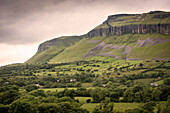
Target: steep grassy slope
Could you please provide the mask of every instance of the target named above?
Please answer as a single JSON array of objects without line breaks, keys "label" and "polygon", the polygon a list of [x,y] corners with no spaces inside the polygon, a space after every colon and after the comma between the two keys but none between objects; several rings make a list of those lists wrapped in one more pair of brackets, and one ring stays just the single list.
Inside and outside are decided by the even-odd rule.
[{"label": "steep grassy slope", "polygon": [[[83,56],[89,51],[96,45],[100,42],[100,40],[104,39],[104,37],[95,37],[93,38],[85,38],[78,42],[76,44],[65,49],[63,52],[56,56],[51,59],[50,62],[54,63],[55,62],[70,62],[75,61],[84,60],[87,58]],[[99,40],[95,43],[91,42],[92,41],[96,41],[97,39]]]},{"label": "steep grassy slope", "polygon": [[61,37],[48,41],[45,42],[40,45],[36,54],[25,63],[40,63],[48,61],[54,57],[59,54],[63,51],[68,47],[73,45],[77,42],[81,40],[84,37],[80,36],[69,36],[65,37]]},{"label": "steep grassy slope", "polygon": [[[126,59],[124,58],[131,60],[153,60],[160,59],[165,60],[169,59],[170,55],[170,49],[169,51],[170,46],[170,42],[168,41],[166,42],[167,39],[170,39],[170,35],[154,34],[137,34],[135,35],[129,34],[125,35],[108,37],[100,37],[86,38],[82,40],[74,45],[67,48],[62,52],[58,55],[54,57],[50,60],[51,63],[62,62],[67,62],[81,60],[98,59],[102,59],[98,56],[112,57],[118,59]],[[156,42],[152,45],[150,45],[151,43],[156,40],[162,40],[162,42]],[[141,46],[141,43],[137,43],[142,40],[146,41]],[[152,42],[146,40],[150,38]],[[100,43],[104,43],[103,45]]]}]

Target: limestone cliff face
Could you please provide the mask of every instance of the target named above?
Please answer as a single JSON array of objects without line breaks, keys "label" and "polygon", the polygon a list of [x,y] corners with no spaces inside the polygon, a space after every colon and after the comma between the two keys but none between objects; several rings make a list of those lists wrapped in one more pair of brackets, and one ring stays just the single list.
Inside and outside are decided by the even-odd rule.
[{"label": "limestone cliff face", "polygon": [[39,45],[38,50],[38,52],[41,52],[48,49],[49,47],[53,46],[57,46],[58,44],[59,43],[55,40],[51,40],[49,41],[48,41]]},{"label": "limestone cliff face", "polygon": [[127,34],[131,34],[129,33],[136,34],[140,34],[155,33],[166,34],[170,34],[170,24],[146,24],[142,25],[144,24],[140,24],[138,25],[132,25],[116,26],[111,26],[111,25],[107,28],[105,28],[95,29],[89,32],[89,34],[88,32],[86,36],[88,37],[103,36],[105,37],[106,36],[120,35]]},{"label": "limestone cliff face", "polygon": [[166,34],[170,34],[170,13],[168,12],[156,11],[152,11],[148,13],[138,14],[121,14],[108,16],[107,20],[97,27],[86,34],[86,37],[105,36],[103,37],[110,36],[127,34],[142,34],[153,33]]},{"label": "limestone cliff face", "polygon": [[44,42],[39,45],[38,50],[37,52],[41,52],[46,50],[52,46],[62,47],[66,47],[70,46],[76,42],[82,39],[84,37],[82,36],[64,36],[50,40]]}]

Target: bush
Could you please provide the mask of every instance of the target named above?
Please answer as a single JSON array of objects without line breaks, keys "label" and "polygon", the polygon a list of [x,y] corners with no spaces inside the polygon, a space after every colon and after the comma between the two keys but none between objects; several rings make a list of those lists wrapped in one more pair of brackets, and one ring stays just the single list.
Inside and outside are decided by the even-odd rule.
[{"label": "bush", "polygon": [[76,82],[75,85],[75,87],[81,87],[82,85],[82,83],[80,82]]},{"label": "bush", "polygon": [[0,113],[8,113],[9,107],[9,105],[4,105],[0,104]]},{"label": "bush", "polygon": [[156,109],[154,107],[156,106],[156,102],[152,101],[146,103],[141,107],[145,112],[154,113],[154,109]]},{"label": "bush", "polygon": [[25,90],[28,92],[38,89],[38,87],[34,85],[29,85],[25,87]]},{"label": "bush", "polygon": [[30,92],[30,94],[37,97],[38,96],[46,97],[44,90],[38,90]]},{"label": "bush", "polygon": [[164,84],[166,85],[170,85],[170,78],[165,78],[163,81]]},{"label": "bush", "polygon": [[15,101],[11,104],[9,111],[9,113],[36,113],[35,107],[34,109],[33,107],[30,103],[19,100]]},{"label": "bush", "polygon": [[87,99],[86,102],[89,103],[91,102],[91,99]]},{"label": "bush", "polygon": [[2,93],[0,93],[0,103],[3,104],[9,104],[13,102],[15,100],[19,98],[19,91],[14,90],[10,90]]}]

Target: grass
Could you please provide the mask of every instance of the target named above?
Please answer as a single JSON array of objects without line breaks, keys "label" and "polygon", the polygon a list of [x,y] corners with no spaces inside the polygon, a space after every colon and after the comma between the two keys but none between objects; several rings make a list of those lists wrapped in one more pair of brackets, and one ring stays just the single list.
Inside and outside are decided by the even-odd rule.
[{"label": "grass", "polygon": [[[125,47],[117,49],[110,48],[109,46],[104,49],[99,50],[98,52],[93,55],[87,57],[83,57],[98,44],[105,41],[105,45],[110,44],[112,45],[123,46],[127,45],[131,47],[131,50],[129,54],[127,54],[129,58],[146,59],[146,60],[160,58],[169,58],[170,54],[170,49],[169,51],[170,46],[169,42],[166,42],[158,44],[151,46],[148,45],[143,47],[138,47],[137,42],[137,40],[141,39],[142,40],[150,38],[156,39],[160,38],[165,39],[169,39],[170,35],[156,34],[124,34],[126,35],[116,36],[102,37],[84,38],[80,40],[75,40],[75,42],[71,42],[69,43],[67,42],[69,37],[62,39],[61,44],[58,46],[54,46],[44,51],[39,53],[39,52],[35,55],[29,60],[28,59],[28,63],[32,62],[36,63],[37,62],[41,62],[50,61],[47,63],[53,63],[51,64],[65,62],[70,62],[84,60],[107,60],[112,62],[116,60],[114,58],[110,58],[110,60],[108,56],[100,56],[101,53],[107,53],[110,55],[115,55],[121,57],[119,58],[123,58],[127,55],[121,53],[124,51]],[[93,40],[97,40],[99,41],[95,43],[91,43],[88,41],[95,41]],[[66,40],[66,45],[61,45],[64,44],[64,40]],[[69,39],[73,41],[74,38]],[[95,51],[90,51],[93,52]],[[93,56],[96,55],[98,56]]]},{"label": "grass", "polygon": [[81,107],[88,110],[89,111],[91,112],[89,113],[93,113],[92,112],[96,106],[101,105],[98,103],[90,103],[86,104],[83,104]]},{"label": "grass", "polygon": [[140,107],[142,104],[143,103],[115,103],[114,105],[114,109],[117,111],[124,111],[128,109],[132,109]]},{"label": "grass", "polygon": [[[160,79],[156,78],[148,78],[146,79],[138,79],[133,81],[136,83],[141,83],[145,85],[149,85],[152,81],[153,82],[155,83],[155,81]],[[156,81],[156,83],[157,83],[157,82]]]},{"label": "grass", "polygon": [[160,85],[163,84],[163,80],[159,80],[161,81],[159,81],[154,82]]},{"label": "grass", "polygon": [[[158,80],[160,81],[156,81],[154,82],[160,85],[164,83],[162,82],[165,80]],[[168,77],[169,78],[170,80],[170,77]]]},{"label": "grass", "polygon": [[87,88],[92,87],[92,83],[82,83],[82,87],[83,87]]},{"label": "grass", "polygon": [[51,41],[47,41],[41,44],[44,45],[44,49],[47,46],[49,46],[49,44],[52,45],[54,44],[54,41],[56,45],[54,46],[49,47],[47,50],[41,52],[39,51],[31,58],[25,63],[39,63],[43,62],[48,61],[54,57],[55,56],[59,54],[66,48],[73,45],[77,42],[81,40],[84,37],[80,36],[69,36],[65,37],[61,37],[54,39],[53,38],[53,42]]},{"label": "grass", "polygon": [[97,44],[88,43],[88,39],[86,39],[88,38],[84,39],[72,46],[67,48],[61,53],[50,60],[50,62],[66,62],[77,61],[85,59],[86,58],[82,56],[84,55],[89,51],[91,51],[89,50]]},{"label": "grass", "polygon": [[[41,90],[48,91],[59,91],[57,92],[62,91],[65,89],[67,88],[41,88],[43,89],[39,89]],[[72,89],[76,90],[78,88],[68,88],[67,89],[71,90]]]},{"label": "grass", "polygon": [[92,97],[75,97],[75,99],[78,99],[81,104],[85,104],[87,99],[91,99],[92,102]]},{"label": "grass", "polygon": [[[122,112],[128,109],[132,109],[140,107],[142,104],[143,103],[114,103],[114,110],[118,111],[122,111]],[[82,108],[84,108],[91,112],[92,113],[92,112],[96,106],[101,105],[98,103],[86,103],[88,104],[84,104],[83,103]]]},{"label": "grass", "polygon": [[130,52],[129,57],[130,58],[134,58],[145,59],[149,59],[164,58],[169,58],[170,54],[170,49],[169,51],[170,46],[170,42],[163,42],[165,43],[156,44],[152,46],[146,46],[139,48],[135,48]]},{"label": "grass", "polygon": [[[59,91],[63,91],[65,89],[66,89],[66,88],[44,88],[40,88],[40,90],[49,91],[56,91],[56,89],[59,93]],[[72,88],[67,88],[69,91],[70,90],[75,89],[73,90],[77,90],[77,88],[75,87],[70,87]],[[86,89],[91,89],[92,88],[93,89],[95,87],[89,87]]]}]

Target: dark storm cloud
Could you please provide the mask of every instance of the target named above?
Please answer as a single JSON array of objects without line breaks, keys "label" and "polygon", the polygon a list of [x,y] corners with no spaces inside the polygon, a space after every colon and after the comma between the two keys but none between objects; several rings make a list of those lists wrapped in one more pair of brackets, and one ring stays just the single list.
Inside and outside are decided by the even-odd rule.
[{"label": "dark storm cloud", "polygon": [[[35,16],[36,12],[38,16],[41,12],[48,13],[50,7],[52,7],[55,5],[57,5],[65,1],[66,0],[0,0],[0,43],[18,44],[29,43],[33,41],[35,41],[35,37],[32,37],[30,34],[33,34],[35,33],[31,32],[28,34],[24,33],[26,32],[20,32],[23,31],[19,29],[26,29],[24,28],[23,28],[22,23],[24,26],[25,22],[34,21],[35,17],[31,17],[31,16]],[[25,36],[22,35],[24,34]],[[30,35],[30,37],[28,36],[29,35]],[[56,7],[55,9],[57,9]],[[33,24],[32,26],[34,26]],[[25,27],[27,27],[26,25]]]},{"label": "dark storm cloud", "polygon": [[[123,12],[143,12],[151,10],[160,9],[169,10],[169,4],[170,4],[169,0],[0,0],[0,43],[13,44],[18,44],[37,43],[57,35],[68,34],[78,34],[83,32],[83,30],[87,32],[87,29],[92,29],[92,26],[94,27],[94,25],[88,25],[93,23],[96,21],[95,25],[100,24],[96,22],[104,21],[102,20],[107,17],[103,17],[109,14],[113,14]],[[98,21],[95,19],[99,19],[101,21]]]}]

